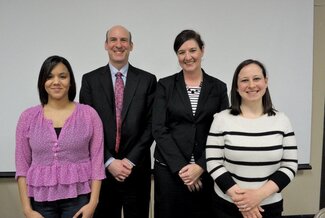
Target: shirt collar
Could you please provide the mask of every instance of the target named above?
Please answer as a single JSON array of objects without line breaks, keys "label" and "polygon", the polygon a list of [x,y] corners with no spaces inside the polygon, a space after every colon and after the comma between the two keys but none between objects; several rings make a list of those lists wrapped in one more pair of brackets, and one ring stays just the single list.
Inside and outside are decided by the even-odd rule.
[{"label": "shirt collar", "polygon": [[121,72],[124,78],[125,77],[127,76],[127,73],[129,66],[128,62],[127,64],[123,66],[120,70],[117,70],[113,65],[109,64],[109,66],[112,77],[116,77],[115,76],[117,72]]}]

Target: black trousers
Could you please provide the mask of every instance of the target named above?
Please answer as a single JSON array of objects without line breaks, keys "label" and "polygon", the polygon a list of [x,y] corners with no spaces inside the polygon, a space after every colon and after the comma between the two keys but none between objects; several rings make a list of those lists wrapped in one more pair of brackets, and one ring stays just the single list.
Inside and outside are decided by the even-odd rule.
[{"label": "black trousers", "polygon": [[99,202],[95,212],[94,218],[121,218],[121,212],[123,207],[124,218],[145,218],[149,217],[150,185],[151,187],[151,174],[150,167],[147,169],[145,169],[134,167],[131,174],[124,182],[120,182],[116,181],[114,177],[107,171],[107,178],[103,180],[100,193]]},{"label": "black trousers", "polygon": [[211,199],[214,192],[213,187],[213,181],[211,177],[205,172],[202,177],[203,189],[198,192],[190,192],[187,187],[182,181],[179,176],[171,173],[168,167],[160,165],[159,163],[155,163],[154,174],[154,183],[155,195],[154,208],[154,217],[157,218],[210,218],[216,218],[216,216],[213,212],[212,208],[212,201]]}]

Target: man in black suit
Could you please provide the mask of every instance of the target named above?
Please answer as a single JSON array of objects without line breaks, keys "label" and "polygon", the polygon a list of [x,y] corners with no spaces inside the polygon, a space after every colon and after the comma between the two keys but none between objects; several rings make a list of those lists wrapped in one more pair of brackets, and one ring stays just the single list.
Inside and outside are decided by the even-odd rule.
[{"label": "man in black suit", "polygon": [[[132,66],[128,61],[129,55],[133,48],[131,34],[124,26],[115,26],[108,30],[106,34],[105,49],[108,52],[109,60],[108,64],[84,75],[82,79],[82,84],[80,92],[80,103],[84,103],[93,107],[98,113],[102,120],[104,128],[104,158],[107,178],[103,181],[98,205],[95,213],[95,217],[101,217],[120,218],[122,206],[125,218],[144,218],[148,217],[149,210],[151,171],[150,150],[153,140],[151,129],[152,106],[156,87],[156,78],[154,75]],[[120,129],[116,117],[117,112],[114,93],[115,84],[119,83],[116,74],[121,72],[124,86],[123,103],[120,115]]]}]

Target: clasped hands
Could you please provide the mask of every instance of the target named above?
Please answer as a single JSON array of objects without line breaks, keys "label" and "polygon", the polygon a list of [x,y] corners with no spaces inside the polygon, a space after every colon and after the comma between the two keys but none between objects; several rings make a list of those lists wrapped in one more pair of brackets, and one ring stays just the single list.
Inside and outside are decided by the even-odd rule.
[{"label": "clasped hands", "polygon": [[108,171],[112,174],[115,179],[120,182],[124,182],[127,177],[131,174],[133,166],[127,158],[125,158],[121,160],[117,159],[113,160],[111,164],[107,167]]},{"label": "clasped hands", "polygon": [[265,211],[264,210],[260,205],[260,204],[263,199],[258,190],[250,189],[241,189],[236,185],[234,186],[228,190],[227,195],[228,193],[234,203],[242,214],[244,218],[262,218],[261,212]]},{"label": "clasped hands", "polygon": [[200,179],[200,177],[204,171],[200,166],[194,163],[192,163],[183,167],[179,172],[179,176],[187,187],[188,187],[189,191],[198,191],[202,189],[202,183]]}]

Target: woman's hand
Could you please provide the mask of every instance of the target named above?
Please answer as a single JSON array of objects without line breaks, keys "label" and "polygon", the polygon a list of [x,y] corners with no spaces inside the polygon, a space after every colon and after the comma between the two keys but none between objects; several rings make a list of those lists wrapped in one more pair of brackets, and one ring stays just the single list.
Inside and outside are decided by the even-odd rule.
[{"label": "woman's hand", "polygon": [[260,205],[260,204],[263,199],[263,197],[259,190],[247,189],[240,189],[236,191],[236,194],[232,199],[240,211],[248,211],[252,209],[253,208],[255,208]]},{"label": "woman's hand", "polygon": [[40,213],[34,210],[30,210],[30,211],[24,213],[26,218],[44,218]]},{"label": "woman's hand", "polygon": [[189,164],[184,167],[179,171],[179,175],[180,177],[183,181],[185,185],[190,186],[195,185],[204,171],[200,166],[194,163],[190,163],[192,164]]},{"label": "woman's hand", "polygon": [[199,191],[202,189],[203,185],[200,179],[198,179],[197,182],[192,185],[189,185],[187,186],[190,192]]},{"label": "woman's hand", "polygon": [[241,211],[242,214],[244,218],[262,218],[261,212],[265,211],[259,206],[256,207],[246,211]]},{"label": "woman's hand", "polygon": [[92,218],[95,211],[97,205],[96,205],[89,203],[85,205],[72,217],[74,218],[78,218],[81,214],[82,216],[80,217],[85,218]]},{"label": "woman's hand", "polygon": [[32,209],[30,198],[28,196],[26,177],[22,176],[19,176],[18,179],[18,185],[20,197],[22,203],[23,209],[24,214],[26,218],[44,218],[41,214],[36,211]]},{"label": "woman's hand", "polygon": [[258,218],[262,217],[260,212],[261,212],[265,211],[259,206],[263,198],[260,193],[258,189],[257,190],[247,189],[242,189],[236,184],[227,190],[227,193],[233,201],[236,206],[238,207],[239,211],[243,214],[244,218]]},{"label": "woman's hand", "polygon": [[277,185],[271,180],[267,181],[264,185],[257,189],[238,189],[234,192],[237,193],[232,197],[231,197],[235,204],[236,204],[240,211],[246,211],[256,207],[260,205],[262,201],[274,193],[275,193],[280,190],[279,189]]}]

